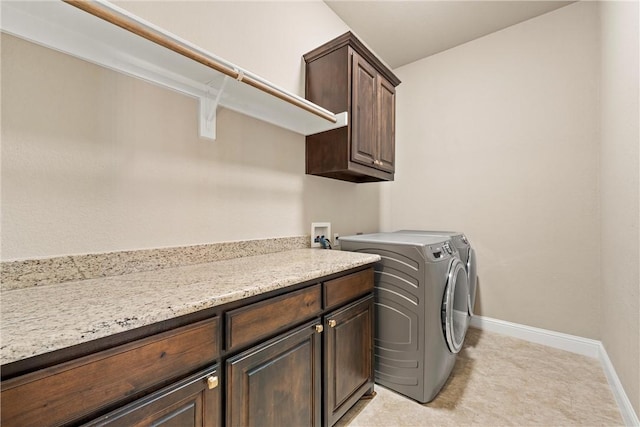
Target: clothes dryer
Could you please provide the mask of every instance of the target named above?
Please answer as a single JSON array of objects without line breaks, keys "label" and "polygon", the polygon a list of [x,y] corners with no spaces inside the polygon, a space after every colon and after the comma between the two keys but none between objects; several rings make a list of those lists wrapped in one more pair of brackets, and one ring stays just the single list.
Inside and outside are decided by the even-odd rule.
[{"label": "clothes dryer", "polygon": [[379,254],[382,260],[375,265],[375,372],[376,382],[422,403],[433,400],[448,378],[453,368],[457,354],[462,347],[469,322],[468,305],[468,285],[466,269],[456,252],[449,237],[394,233],[378,233],[372,234],[340,237],[342,250]]},{"label": "clothes dryer", "polygon": [[469,291],[468,310],[470,315],[473,315],[473,311],[475,304],[477,289],[477,264],[475,251],[467,237],[462,232],[448,231],[416,230],[400,230],[395,233],[408,234],[413,234],[437,236],[449,236],[453,245],[457,250],[460,258],[465,265],[468,277],[469,287]]}]

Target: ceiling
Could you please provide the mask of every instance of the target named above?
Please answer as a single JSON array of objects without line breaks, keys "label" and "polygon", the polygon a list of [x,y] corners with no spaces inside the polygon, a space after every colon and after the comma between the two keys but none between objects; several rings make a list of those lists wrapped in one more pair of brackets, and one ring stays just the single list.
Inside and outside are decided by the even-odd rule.
[{"label": "ceiling", "polygon": [[573,1],[491,1],[385,0],[368,1],[352,0],[325,0],[326,4],[351,28],[353,32],[393,69],[488,34],[570,4]]}]

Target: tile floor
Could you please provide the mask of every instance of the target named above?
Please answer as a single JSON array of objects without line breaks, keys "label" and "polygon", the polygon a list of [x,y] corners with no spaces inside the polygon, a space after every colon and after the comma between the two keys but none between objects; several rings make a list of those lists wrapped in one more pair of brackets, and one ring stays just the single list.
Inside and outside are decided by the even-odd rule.
[{"label": "tile floor", "polygon": [[338,422],[336,426],[455,426],[466,425],[489,426],[616,426],[624,424],[599,360],[501,335],[471,328],[451,376],[435,400],[426,404],[420,404],[376,384],[377,396],[371,400],[362,400]]}]

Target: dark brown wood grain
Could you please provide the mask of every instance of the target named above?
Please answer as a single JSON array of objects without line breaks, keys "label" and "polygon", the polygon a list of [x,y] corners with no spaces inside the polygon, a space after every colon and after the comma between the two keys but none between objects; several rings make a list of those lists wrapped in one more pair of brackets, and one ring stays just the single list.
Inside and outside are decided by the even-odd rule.
[{"label": "dark brown wood grain", "polygon": [[395,86],[401,82],[389,69],[352,34],[349,32],[304,55],[306,69],[305,97],[311,101],[336,113],[348,111],[348,126],[306,137],[306,173],[336,179],[359,183],[394,180],[395,167]]},{"label": "dark brown wood grain", "polygon": [[348,169],[349,156],[348,131],[347,126],[336,129],[312,135],[306,138],[306,173],[317,175],[325,173],[338,172]]},{"label": "dark brown wood grain", "polygon": [[374,276],[373,268],[372,268],[331,280],[324,283],[324,308],[332,308],[338,305],[346,303],[353,300],[358,297],[373,291],[374,287]]},{"label": "dark brown wood grain", "polygon": [[377,79],[378,125],[378,156],[381,163],[378,168],[391,173],[395,172],[395,87],[379,74]]},{"label": "dark brown wood grain", "polygon": [[1,392],[1,425],[6,426],[36,426],[58,425],[79,418],[157,385],[161,385],[213,362],[219,354],[219,326],[217,317],[84,357],[3,382]]},{"label": "dark brown wood grain", "polygon": [[[370,367],[373,333],[363,312],[347,314],[363,300],[351,304],[346,312],[340,307],[373,292],[373,268],[368,265],[254,296],[195,314],[143,328],[141,332],[128,331],[126,339],[144,332],[144,337],[87,354],[96,344],[86,342],[73,351],[83,355],[52,366],[48,363],[38,369],[3,381],[1,385],[2,426],[79,424],[89,422],[95,425],[145,425],[152,423],[165,426],[218,425],[224,416],[229,425],[238,425],[250,418],[252,426],[267,423],[275,425],[312,425],[332,423],[364,393],[373,390],[373,381],[354,390]],[[250,370],[242,371],[244,391],[239,401],[229,402],[235,395],[205,390],[203,380],[197,384],[190,382],[197,370],[217,362],[226,366],[234,361]],[[237,390],[230,376],[219,375],[220,390]],[[334,387],[331,413],[321,420],[322,407],[328,408],[328,387]],[[257,365],[245,364],[243,355],[260,354]],[[230,405],[243,408],[242,419],[230,414]],[[332,359],[330,372],[325,364],[326,378],[321,377],[322,362]],[[324,317],[324,332],[318,332],[314,327],[322,324],[319,317],[330,311],[330,315]],[[329,331],[326,322],[334,317],[339,323]],[[227,414],[219,406],[223,398],[227,403]],[[224,338],[219,323],[223,318],[226,324]],[[227,349],[221,348],[220,342],[230,343]]]},{"label": "dark brown wood grain", "polygon": [[213,427],[221,425],[221,413],[220,402],[222,385],[211,389],[208,386],[207,379],[211,376],[221,377],[216,367],[212,367],[156,392],[86,424],[87,427],[107,426],[112,427],[146,426],[179,427]]},{"label": "dark brown wood grain", "polygon": [[353,99],[351,119],[352,129],[352,137],[351,159],[366,166],[377,168],[378,166],[374,163],[378,157],[378,125],[379,113],[377,98],[377,71],[357,54],[353,52],[353,88],[352,95]]},{"label": "dark brown wood grain", "polygon": [[304,55],[304,61],[309,62],[314,61],[330,52],[341,49],[346,46],[350,47],[368,62],[376,67],[393,86],[398,86],[401,82],[397,76],[350,31],[349,31],[311,51]]},{"label": "dark brown wood grain", "polygon": [[231,311],[226,314],[227,331],[226,336],[227,350],[241,347],[266,337],[271,336],[287,328],[305,321],[321,313],[322,308],[321,291],[320,284],[273,298]]},{"label": "dark brown wood grain", "polygon": [[[328,426],[332,425],[337,421],[366,393],[372,390],[374,385],[373,350],[373,296],[370,295],[346,307],[328,314],[324,318],[325,331],[324,336],[325,367],[323,388],[324,392],[325,406],[324,417]],[[331,322],[335,322],[333,327]]]},{"label": "dark brown wood grain", "polygon": [[[305,85],[305,98],[316,104],[333,112],[337,113],[349,110],[350,106],[351,81],[349,69],[350,65],[348,51],[348,47],[345,46],[340,49],[326,53],[324,56],[317,58],[313,61],[306,63],[305,70],[306,74]],[[331,82],[331,84],[326,84],[326,82]]]},{"label": "dark brown wood grain", "polygon": [[319,426],[321,422],[321,333],[315,331],[315,322],[304,325],[263,344],[257,346],[227,361],[227,375],[226,426]]}]

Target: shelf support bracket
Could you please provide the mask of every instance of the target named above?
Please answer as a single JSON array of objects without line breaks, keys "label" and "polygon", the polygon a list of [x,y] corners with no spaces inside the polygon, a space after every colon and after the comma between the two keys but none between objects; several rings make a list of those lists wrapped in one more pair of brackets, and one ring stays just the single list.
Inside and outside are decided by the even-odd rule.
[{"label": "shelf support bracket", "polygon": [[217,89],[210,83],[207,84],[208,87],[206,93],[199,98],[199,133],[200,137],[212,140],[216,140],[216,133],[217,111],[218,105],[225,88],[230,77],[226,75],[215,96],[211,89]]}]

